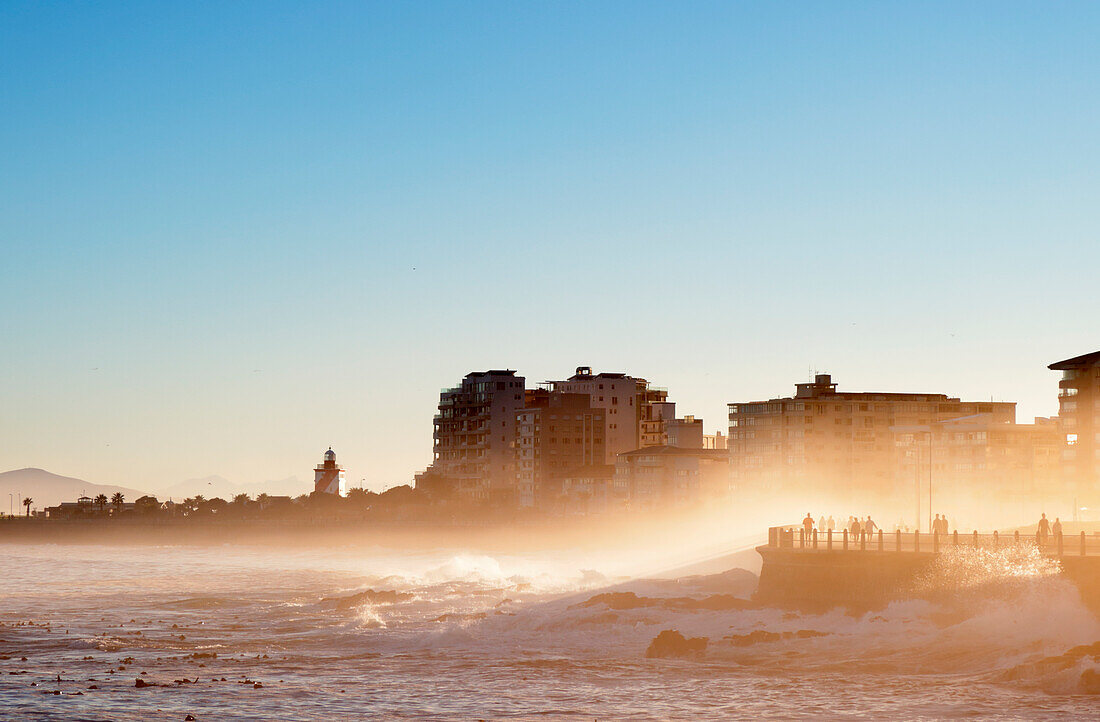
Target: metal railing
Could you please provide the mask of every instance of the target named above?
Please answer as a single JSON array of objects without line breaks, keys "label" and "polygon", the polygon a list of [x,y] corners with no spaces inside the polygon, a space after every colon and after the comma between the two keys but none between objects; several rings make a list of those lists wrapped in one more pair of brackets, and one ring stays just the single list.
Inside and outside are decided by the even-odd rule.
[{"label": "metal railing", "polygon": [[993,549],[1011,546],[1030,545],[1038,547],[1044,554],[1055,556],[1081,556],[1100,555],[1100,537],[1082,532],[1078,535],[1065,535],[1059,532],[1045,535],[1021,535],[1019,531],[1002,535],[995,531],[989,534],[951,532],[947,534],[877,530],[871,533],[853,533],[846,529],[821,531],[814,529],[808,535],[803,527],[770,527],[768,547],[804,551],[857,551],[938,553],[952,547],[963,547]]}]

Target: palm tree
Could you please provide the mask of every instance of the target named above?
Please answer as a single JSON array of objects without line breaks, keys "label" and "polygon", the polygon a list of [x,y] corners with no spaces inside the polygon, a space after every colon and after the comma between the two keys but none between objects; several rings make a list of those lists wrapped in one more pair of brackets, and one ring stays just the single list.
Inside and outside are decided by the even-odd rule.
[{"label": "palm tree", "polygon": [[108,497],[104,494],[99,494],[95,499],[95,503],[99,508],[101,512],[104,510],[108,502]]},{"label": "palm tree", "polygon": [[232,502],[235,505],[243,507],[250,501],[250,497],[247,493],[242,493],[234,496]]},{"label": "palm tree", "polygon": [[30,517],[29,516],[30,507],[33,503],[33,498],[27,497],[22,500],[22,505],[26,507],[26,516]]},{"label": "palm tree", "polygon": [[117,492],[111,497],[111,502],[116,509],[116,511],[120,511],[124,503],[124,496],[121,492]]}]

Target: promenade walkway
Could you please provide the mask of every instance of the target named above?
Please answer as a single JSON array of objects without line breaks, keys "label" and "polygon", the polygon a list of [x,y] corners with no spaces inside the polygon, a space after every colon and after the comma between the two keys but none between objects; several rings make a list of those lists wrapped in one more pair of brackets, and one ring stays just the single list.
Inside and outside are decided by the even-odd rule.
[{"label": "promenade walkway", "polygon": [[948,534],[912,532],[886,532],[879,530],[871,534],[851,534],[848,530],[812,532],[807,536],[804,527],[769,527],[767,548],[812,552],[840,551],[855,552],[938,553],[954,547],[964,547],[992,549],[1013,545],[1036,545],[1044,555],[1055,557],[1072,556],[1100,556],[1100,535],[1087,535],[1084,531],[1078,536],[1066,536],[1060,533],[1047,535],[1045,540],[1038,535],[1022,535],[1018,532],[1002,535],[997,532],[982,534],[976,531],[969,534],[961,534],[957,531]]}]

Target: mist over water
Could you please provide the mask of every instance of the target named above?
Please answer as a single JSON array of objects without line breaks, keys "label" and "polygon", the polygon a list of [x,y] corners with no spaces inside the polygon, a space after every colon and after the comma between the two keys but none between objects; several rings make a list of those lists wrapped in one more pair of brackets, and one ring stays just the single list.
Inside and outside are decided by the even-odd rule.
[{"label": "mist over water", "polygon": [[[297,549],[4,545],[6,583],[0,593],[0,704],[7,718],[44,719],[179,720],[189,713],[201,719],[337,719],[353,717],[518,718],[698,718],[843,715],[1036,717],[1092,715],[1100,702],[1087,693],[1096,664],[1090,655],[1057,666],[1039,662],[1100,639],[1100,626],[1071,583],[1053,574],[1049,562],[1024,551],[960,549],[942,556],[937,590],[876,612],[805,614],[768,608],[693,609],[667,600],[748,597],[755,581],[751,572],[636,579],[625,572],[639,563],[612,553],[535,552],[511,555],[456,551],[408,552],[382,548]],[[710,640],[703,655],[680,659],[648,659],[645,651],[658,632],[669,629]],[[628,605],[585,601],[607,591],[633,593]],[[136,678],[161,686],[135,689]]]}]

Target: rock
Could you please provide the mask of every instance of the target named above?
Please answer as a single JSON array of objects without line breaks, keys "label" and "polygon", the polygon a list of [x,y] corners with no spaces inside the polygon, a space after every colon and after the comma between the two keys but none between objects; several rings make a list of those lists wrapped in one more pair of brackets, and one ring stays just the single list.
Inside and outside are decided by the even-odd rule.
[{"label": "rock", "polygon": [[756,630],[747,634],[741,635],[734,635],[724,638],[724,641],[728,641],[734,646],[743,647],[760,643],[771,642],[795,638],[800,639],[827,636],[826,633],[809,630],[800,630],[796,632],[785,632],[779,633],[762,630]]},{"label": "rock", "polygon": [[663,599],[665,608],[693,611],[715,611],[738,610],[751,607],[752,603],[747,600],[728,594],[714,594],[701,599],[686,597]]},{"label": "rock", "polygon": [[1096,657],[1100,656],[1100,642],[1097,642],[1090,645],[1082,645],[1072,648],[1065,653],[1066,656],[1077,658],[1088,656]]},{"label": "rock", "polygon": [[715,594],[703,598],[685,597],[640,597],[632,592],[609,592],[596,595],[574,607],[585,608],[603,604],[612,610],[619,611],[650,607],[684,611],[720,611],[745,609],[754,606],[750,601],[727,594]]},{"label": "rock", "polygon": [[324,604],[331,603],[335,605],[335,609],[339,611],[351,609],[366,604],[391,604],[413,598],[412,594],[398,592],[391,590],[378,590],[368,589],[368,590],[346,597],[323,598],[320,603]]},{"label": "rock", "polygon": [[1100,694],[1100,673],[1093,669],[1087,669],[1082,672],[1079,682],[1079,692],[1092,695]]},{"label": "rock", "polygon": [[185,722],[193,722],[197,719],[191,714],[189,714],[184,718]]},{"label": "rock", "polygon": [[433,620],[435,622],[462,621],[475,621],[485,619],[488,615],[482,611],[478,613],[461,614],[459,613],[449,613],[441,615]]},{"label": "rock", "polygon": [[90,685],[87,689],[92,690],[100,689],[97,687],[99,686],[92,684],[94,685]]},{"label": "rock", "polygon": [[646,658],[661,658],[698,656],[704,652],[709,641],[706,637],[686,638],[676,630],[664,630],[653,639],[646,652]]},{"label": "rock", "polygon": [[638,596],[632,592],[609,592],[596,595],[581,603],[574,605],[574,607],[585,608],[602,604],[613,610],[619,611],[648,606],[653,606],[653,600]]},{"label": "rock", "polygon": [[782,634],[771,632],[764,630],[756,630],[745,635],[732,635],[724,639],[730,641],[735,646],[748,646],[759,643],[766,642],[778,641],[782,639]]},{"label": "rock", "polygon": [[153,686],[140,678],[135,679],[135,688],[144,688],[148,687]]}]

